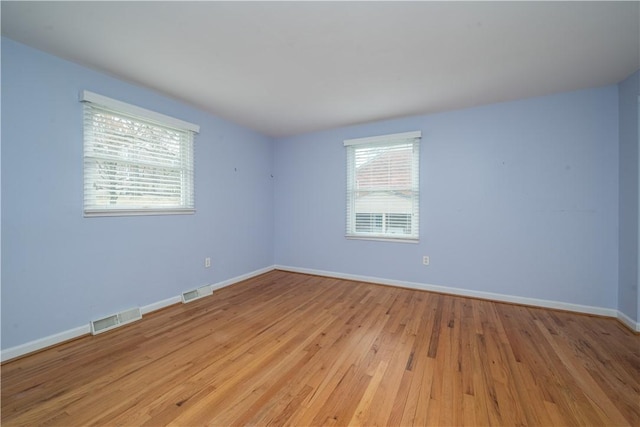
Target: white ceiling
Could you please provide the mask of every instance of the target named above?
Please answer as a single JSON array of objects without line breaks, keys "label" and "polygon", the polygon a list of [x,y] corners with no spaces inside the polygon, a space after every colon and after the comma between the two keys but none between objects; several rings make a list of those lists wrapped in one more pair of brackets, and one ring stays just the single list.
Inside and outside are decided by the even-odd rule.
[{"label": "white ceiling", "polygon": [[429,113],[617,83],[640,68],[640,2],[36,2],[1,2],[2,34],[14,40],[163,93],[270,136],[278,137],[401,116]]}]

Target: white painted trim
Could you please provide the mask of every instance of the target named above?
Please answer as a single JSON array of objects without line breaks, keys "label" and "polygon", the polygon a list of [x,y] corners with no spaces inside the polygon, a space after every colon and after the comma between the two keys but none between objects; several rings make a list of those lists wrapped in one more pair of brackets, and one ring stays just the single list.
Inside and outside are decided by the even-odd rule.
[{"label": "white painted trim", "polygon": [[489,300],[562,310],[615,318],[618,317],[618,310],[600,307],[581,305],[563,302],[508,295],[443,286],[404,281],[384,279],[375,277],[357,275],[279,265],[275,265],[275,269],[280,270],[315,275],[372,283],[377,284],[415,289]]},{"label": "white painted trim", "polygon": [[90,324],[88,323],[84,326],[78,327],[39,339],[4,350],[0,354],[0,361],[4,362],[8,360],[58,344],[81,336],[90,334],[91,332]]},{"label": "white painted trim", "polygon": [[250,272],[243,275],[232,278],[216,284],[211,285],[212,290],[216,290],[254,277],[266,273],[275,269],[275,266],[272,265],[267,267]]},{"label": "white painted trim", "polygon": [[390,143],[402,140],[421,138],[421,131],[411,131],[413,132],[398,133],[394,134],[382,135],[370,137],[366,137],[353,139],[348,139],[343,141],[344,145],[345,146],[376,143],[381,142],[390,142]]},{"label": "white painted trim", "polygon": [[140,308],[143,315],[162,309],[167,307],[181,302],[181,296],[176,296],[144,306]]},{"label": "white painted trim", "polygon": [[419,238],[399,238],[389,237],[379,236],[381,237],[368,237],[356,234],[346,234],[345,238],[349,240],[363,240],[376,241],[396,243],[402,243],[419,244]]},{"label": "white painted trim", "polygon": [[617,315],[617,319],[626,326],[632,330],[636,332],[640,332],[640,322],[636,322],[631,318],[625,314],[618,310]]},{"label": "white painted trim", "polygon": [[[18,357],[62,343],[66,341],[86,335],[91,333],[90,322],[87,325],[78,327],[16,346],[11,348],[5,349],[0,352],[0,362],[4,362]],[[218,283],[209,286],[214,290],[219,289],[254,277],[265,273],[274,270],[275,266],[270,266],[237,276]],[[181,302],[181,296],[176,296],[147,305],[140,308],[142,315],[144,315],[152,312]]]},{"label": "white painted trim", "polygon": [[140,107],[117,100],[98,94],[86,90],[82,90],[79,95],[80,102],[90,102],[107,108],[119,112],[143,119],[149,120],[166,126],[170,126],[179,129],[188,130],[198,134],[200,129],[199,125],[194,124],[182,120]]},{"label": "white painted trim", "polygon": [[[526,305],[570,311],[616,318],[633,331],[640,332],[640,323],[634,321],[623,313],[614,309],[580,305],[554,301],[537,299],[500,294],[412,282],[392,280],[366,276],[348,274],[319,270],[279,265],[273,265],[211,285],[212,290],[220,289],[271,271],[275,269],[285,271],[366,282],[370,283],[436,292]],[[91,334],[90,325],[88,324],[0,351],[0,361],[4,362],[81,336]],[[141,311],[143,315],[181,302],[181,296],[176,296],[141,307]]]},{"label": "white painted trim", "polygon": [[84,210],[84,217],[105,217],[109,216],[113,217],[120,216],[138,216],[161,215],[190,215],[195,214],[196,210],[194,208],[176,209],[153,208],[153,209],[142,210],[138,209],[88,209]]}]

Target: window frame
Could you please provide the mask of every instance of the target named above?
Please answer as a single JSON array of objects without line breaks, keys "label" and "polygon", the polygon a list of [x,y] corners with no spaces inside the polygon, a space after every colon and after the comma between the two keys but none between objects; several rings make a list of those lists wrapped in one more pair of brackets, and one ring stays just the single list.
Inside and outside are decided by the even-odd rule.
[{"label": "window frame", "polygon": [[[419,242],[420,166],[420,144],[422,135],[421,131],[415,131],[386,135],[344,140],[346,155],[346,218],[345,237],[349,239],[386,241],[413,243]],[[412,151],[410,161],[410,184],[406,187],[402,187],[403,191],[410,195],[410,212],[357,212],[356,207],[357,194],[359,190],[357,180],[356,149],[382,149],[384,154],[393,152],[393,148],[410,144]],[[395,217],[396,222],[402,215],[408,215],[410,219],[410,233],[399,233],[386,230],[394,220],[389,218]],[[367,215],[371,224],[381,225],[382,231],[374,232],[359,231],[365,221]],[[389,189],[375,187],[366,191],[389,191]]]},{"label": "window frame", "polygon": [[[85,217],[190,214],[195,213],[195,155],[194,150],[195,136],[200,130],[199,126],[188,122],[88,91],[84,90],[79,93],[79,100],[83,105],[83,212]],[[94,150],[97,143],[93,138],[91,118],[102,112],[106,115],[132,121],[154,130],[164,130],[182,135],[179,139],[180,165],[158,164],[157,168],[168,170],[173,169],[175,173],[179,173],[183,180],[180,185],[180,202],[172,205],[162,206],[144,206],[144,199],[140,198],[140,205],[133,207],[108,207],[104,204],[97,203],[97,196],[87,191],[87,187],[97,175],[96,168],[99,161],[106,161],[106,157],[102,157]],[[141,161],[132,162],[124,157],[108,159],[116,164],[126,164],[143,169],[150,166]],[[149,138],[142,138],[145,142],[156,143]]]}]

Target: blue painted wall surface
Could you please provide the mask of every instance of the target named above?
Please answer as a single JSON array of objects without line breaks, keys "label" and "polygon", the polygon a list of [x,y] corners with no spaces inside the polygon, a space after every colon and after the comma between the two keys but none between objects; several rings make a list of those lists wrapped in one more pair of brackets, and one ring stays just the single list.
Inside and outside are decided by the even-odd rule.
[{"label": "blue painted wall surface", "polygon": [[[275,264],[565,302],[622,310],[634,318],[632,293],[618,292],[629,270],[617,254],[628,246],[619,239],[618,220],[624,230],[637,231],[637,194],[623,186],[638,185],[638,164],[619,172],[628,149],[619,148],[618,133],[626,142],[633,129],[622,116],[634,108],[620,98],[637,92],[637,78],[612,86],[431,115],[378,122],[274,140],[141,87],[135,86],[2,38],[2,229],[2,349],[11,347],[87,324],[91,319],[136,305],[142,306],[178,295],[183,290],[221,281]],[[82,108],[76,97],[82,88],[201,125],[196,142],[196,215],[86,218],[82,216]],[[421,158],[421,238],[419,244],[345,240],[345,139],[415,130],[423,131]],[[626,207],[636,199],[636,220],[627,218]],[[421,264],[423,254],[432,257],[429,268]],[[214,268],[205,270],[203,261],[209,255]]]},{"label": "blue painted wall surface", "polygon": [[[188,289],[238,276],[273,264],[273,217],[272,140],[264,136],[148,90],[115,79],[3,38],[2,47],[2,349],[8,348],[84,325],[92,319],[134,306],[142,306],[173,297]],[[196,215],[83,218],[82,108],[78,100],[78,93],[82,88],[201,125],[201,132],[196,138],[195,163]],[[204,257],[212,257],[213,269],[204,269]]]},{"label": "blue painted wall surface", "polygon": [[638,104],[640,93],[640,70],[630,76],[618,85],[619,91],[619,160],[619,282],[618,309],[635,321],[639,322],[640,301],[638,291],[639,233],[639,181],[640,173],[638,164],[639,154]]},{"label": "blue painted wall surface", "polygon": [[[618,259],[618,99],[616,85],[438,114],[406,118],[342,128],[277,140],[275,146],[275,263],[281,265],[437,285],[615,309],[617,305]],[[415,244],[352,240],[345,239],[345,139],[416,130],[422,130],[420,243]],[[431,256],[431,266],[422,266],[422,255]]]}]

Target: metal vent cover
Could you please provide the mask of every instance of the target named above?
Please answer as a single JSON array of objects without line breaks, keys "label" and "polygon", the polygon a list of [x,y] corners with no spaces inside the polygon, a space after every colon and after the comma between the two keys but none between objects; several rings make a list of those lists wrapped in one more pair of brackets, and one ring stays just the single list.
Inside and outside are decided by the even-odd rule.
[{"label": "metal vent cover", "polygon": [[130,309],[100,319],[94,320],[90,322],[91,330],[92,334],[95,335],[138,320],[143,318],[139,307]]},{"label": "metal vent cover", "polygon": [[192,301],[212,294],[212,286],[208,285],[193,290],[182,292],[182,299],[183,303],[187,303]]}]

